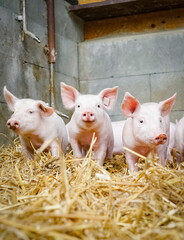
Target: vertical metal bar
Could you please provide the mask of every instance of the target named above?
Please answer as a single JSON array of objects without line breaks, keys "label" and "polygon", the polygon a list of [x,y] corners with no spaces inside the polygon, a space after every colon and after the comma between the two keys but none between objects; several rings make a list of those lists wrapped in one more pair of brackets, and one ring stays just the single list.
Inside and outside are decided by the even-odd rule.
[{"label": "vertical metal bar", "polygon": [[55,93],[54,78],[54,63],[50,63],[50,90],[51,96],[50,94],[51,101],[51,105],[54,109],[55,107]]},{"label": "vertical metal bar", "polygon": [[48,20],[48,37],[49,53],[49,63],[55,63],[56,59],[55,42],[55,17],[54,4],[54,0],[47,0],[47,6],[48,18],[47,16]]},{"label": "vertical metal bar", "polygon": [[56,60],[55,40],[55,17],[54,4],[54,0],[47,0],[47,11],[48,29],[48,40],[49,54],[48,59],[50,66],[50,91],[51,97],[50,95],[51,101],[51,105],[54,109],[55,107],[55,101],[54,78],[54,64]]}]

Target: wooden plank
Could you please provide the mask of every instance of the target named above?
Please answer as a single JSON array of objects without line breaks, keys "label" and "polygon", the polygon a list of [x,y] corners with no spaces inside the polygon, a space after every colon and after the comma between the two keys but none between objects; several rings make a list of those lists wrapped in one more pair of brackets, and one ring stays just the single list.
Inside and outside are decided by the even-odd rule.
[{"label": "wooden plank", "polygon": [[124,16],[115,18],[111,18],[93,21],[88,21],[84,23],[84,39],[87,40],[108,36],[119,35],[126,35],[145,33],[164,31],[180,29],[184,28],[184,7],[179,9],[169,10],[142,14],[136,15]]},{"label": "wooden plank", "polygon": [[78,0],[78,4],[87,4],[97,2],[101,2],[106,0]]},{"label": "wooden plank", "polygon": [[169,10],[179,8],[183,8],[184,6],[184,0],[131,0],[108,0],[101,2],[97,2],[89,4],[76,5],[72,6],[69,7],[69,12],[73,13],[84,20],[85,21],[99,20],[102,19],[116,17],[133,15],[137,14],[146,13],[165,10]]}]

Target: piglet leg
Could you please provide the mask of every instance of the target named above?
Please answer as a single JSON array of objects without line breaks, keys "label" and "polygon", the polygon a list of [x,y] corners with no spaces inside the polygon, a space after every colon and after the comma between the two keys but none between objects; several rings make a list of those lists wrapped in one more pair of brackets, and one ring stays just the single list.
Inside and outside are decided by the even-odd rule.
[{"label": "piglet leg", "polygon": [[82,158],[83,157],[82,150],[82,149],[79,143],[74,139],[70,139],[70,141],[73,152],[74,157],[78,158]]},{"label": "piglet leg", "polygon": [[100,166],[103,166],[104,160],[106,156],[106,152],[107,150],[105,146],[102,147],[102,145],[100,149],[94,149],[94,156]]},{"label": "piglet leg", "polygon": [[134,169],[137,173],[138,169],[137,167],[135,167],[136,162],[137,164],[138,158],[138,157],[132,154],[127,151],[126,152],[126,162],[128,163],[128,167],[131,173],[132,172],[133,172]]}]

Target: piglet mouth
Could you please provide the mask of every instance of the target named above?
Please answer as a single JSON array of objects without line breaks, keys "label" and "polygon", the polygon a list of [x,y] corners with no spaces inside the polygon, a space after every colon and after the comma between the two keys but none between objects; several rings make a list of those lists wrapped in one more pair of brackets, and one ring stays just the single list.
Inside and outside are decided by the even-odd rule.
[{"label": "piglet mouth", "polygon": [[14,131],[16,131],[18,129],[14,126],[10,126],[12,127],[8,128]]},{"label": "piglet mouth", "polygon": [[83,120],[83,122],[88,123],[92,123],[96,120]]}]

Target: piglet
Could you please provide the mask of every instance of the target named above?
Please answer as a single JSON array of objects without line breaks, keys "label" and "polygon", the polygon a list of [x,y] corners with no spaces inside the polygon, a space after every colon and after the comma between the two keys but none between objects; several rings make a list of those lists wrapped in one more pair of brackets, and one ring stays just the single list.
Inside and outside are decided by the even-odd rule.
[{"label": "piglet", "polygon": [[173,159],[172,154],[171,154],[174,149],[176,149],[176,139],[175,135],[176,131],[176,124],[172,122],[170,122],[170,134],[168,147],[167,154],[167,159],[171,160]]},{"label": "piglet", "polygon": [[181,161],[184,161],[184,117],[183,117],[177,122],[176,127],[176,147],[179,151],[181,154],[181,159],[182,157]]},{"label": "piglet", "polygon": [[[152,102],[148,103],[140,104],[138,100],[129,93],[127,91],[122,102],[122,111],[124,115],[128,118],[125,123],[122,136],[124,146],[144,156],[148,156],[148,153],[152,151],[158,155],[160,164],[162,160],[164,165],[167,155],[167,148],[169,141],[169,125],[170,123],[169,118],[169,114],[175,102],[176,94],[175,94],[170,98],[164,101],[157,103]],[[128,163],[130,172],[132,172],[135,164],[138,160],[137,156],[125,150],[126,160]]]},{"label": "piglet", "polygon": [[20,99],[16,97],[11,93],[7,89],[5,85],[4,90],[4,96],[9,108],[13,113],[11,117],[7,122],[8,128],[12,130],[19,135],[22,147],[23,153],[26,154],[29,159],[33,157],[34,152],[33,148],[38,149],[44,142],[48,141],[53,140],[49,145],[47,150],[51,151],[52,156],[58,157],[58,142],[61,146],[61,150],[65,153],[67,147],[68,141],[67,133],[65,125],[63,120],[55,113],[53,108],[49,107],[46,103],[40,100],[26,99]]},{"label": "piglet", "polygon": [[103,109],[112,109],[116,101],[117,95],[117,87],[104,89],[97,95],[85,95],[81,94],[73,87],[61,82],[61,95],[64,106],[68,109],[73,109],[74,107],[74,112],[70,121],[67,125],[71,147],[72,147],[74,156],[79,158],[84,157],[86,153],[90,146],[93,134],[94,132],[97,139],[93,147],[94,157],[97,161],[99,165],[103,165],[106,156],[110,158],[112,157],[113,148],[114,142],[113,133],[110,119],[108,115]]},{"label": "piglet", "polygon": [[114,144],[113,151],[113,155],[120,155],[124,153],[122,138],[122,134],[125,122],[125,120],[121,120],[123,121],[116,121],[112,122],[112,126],[114,138]]}]

